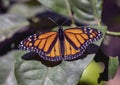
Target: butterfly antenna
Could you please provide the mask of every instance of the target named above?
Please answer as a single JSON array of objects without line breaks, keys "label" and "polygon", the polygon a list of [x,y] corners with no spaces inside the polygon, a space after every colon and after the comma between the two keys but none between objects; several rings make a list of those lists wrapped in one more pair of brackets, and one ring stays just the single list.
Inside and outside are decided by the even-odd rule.
[{"label": "butterfly antenna", "polygon": [[56,22],[55,20],[50,17],[47,18],[49,19],[55,24],[58,26],[59,26]]},{"label": "butterfly antenna", "polygon": [[63,23],[61,26],[62,26],[71,18],[67,18]]}]

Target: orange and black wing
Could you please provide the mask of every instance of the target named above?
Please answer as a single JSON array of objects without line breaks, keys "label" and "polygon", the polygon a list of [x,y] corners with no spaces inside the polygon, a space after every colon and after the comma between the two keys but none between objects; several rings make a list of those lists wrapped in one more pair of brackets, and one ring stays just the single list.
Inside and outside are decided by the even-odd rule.
[{"label": "orange and black wing", "polygon": [[19,47],[20,49],[25,50],[32,51],[38,53],[40,56],[41,57],[46,60],[55,61],[60,59],[60,54],[61,56],[59,49],[60,51],[60,47],[59,42],[57,35],[58,37],[58,33],[56,32],[47,32],[45,33],[44,33],[40,34],[42,33],[36,34],[35,34],[27,38],[20,42]]},{"label": "orange and black wing", "polygon": [[55,43],[50,52],[46,55],[43,56],[46,56],[47,60],[54,61],[64,60],[62,58],[61,50],[59,37],[58,39],[58,36],[57,39]]},{"label": "orange and black wing", "polygon": [[83,27],[80,27],[82,28],[75,27],[77,28],[71,28],[67,29],[64,31],[65,39],[64,43],[65,49],[65,55],[64,53],[65,57],[64,55],[65,60],[70,60],[78,57],[82,55],[86,49],[88,45],[95,41],[100,39],[102,37],[102,33],[98,30],[93,28],[85,27],[87,28]]}]

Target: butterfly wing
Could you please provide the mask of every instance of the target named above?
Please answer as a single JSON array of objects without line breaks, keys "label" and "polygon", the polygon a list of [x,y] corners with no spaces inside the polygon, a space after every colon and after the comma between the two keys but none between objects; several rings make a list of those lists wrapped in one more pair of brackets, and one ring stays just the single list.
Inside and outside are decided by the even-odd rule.
[{"label": "butterfly wing", "polygon": [[[51,32],[35,34],[27,38],[20,42],[19,47],[19,48],[23,50],[27,50],[35,52],[39,54],[40,56],[41,57],[46,60],[54,61],[65,60],[71,60],[78,57],[78,56],[82,55],[88,45],[94,41],[99,40],[102,35],[103,34],[99,31],[95,29],[91,28],[69,28],[71,29],[66,29],[64,32],[64,49],[62,49],[61,45],[60,47],[60,43],[61,41],[59,40],[58,33],[56,32]],[[64,50],[64,57],[62,56],[61,51],[62,50]]]},{"label": "butterfly wing", "polygon": [[56,42],[52,48],[51,52],[46,55],[43,56],[46,56],[47,59],[45,60],[56,61],[63,60],[62,57],[61,51],[59,50],[61,50],[59,38],[57,38]]},{"label": "butterfly wing", "polygon": [[64,43],[65,45],[65,57],[64,55],[65,60],[70,60],[78,57],[81,56],[87,47],[88,45],[97,40],[101,38],[102,37],[102,33],[100,31],[93,28],[86,27],[85,29],[85,27],[77,28],[78,27],[74,28],[67,29],[64,31],[65,39]]},{"label": "butterfly wing", "polygon": [[75,49],[73,45],[65,38],[64,43],[65,50],[63,51],[65,51],[64,54],[64,60],[71,60],[77,57],[75,56],[78,56],[80,52],[81,54],[81,50],[79,50]]},{"label": "butterfly wing", "polygon": [[59,50],[60,50],[59,40],[57,36],[58,36],[58,33],[56,32],[45,32],[47,33],[44,33],[40,34],[42,33],[36,34],[35,34],[27,38],[20,42],[19,47],[20,49],[25,50],[32,51],[38,53],[43,59],[48,60],[55,61],[59,59],[60,59],[60,55],[61,55]]}]

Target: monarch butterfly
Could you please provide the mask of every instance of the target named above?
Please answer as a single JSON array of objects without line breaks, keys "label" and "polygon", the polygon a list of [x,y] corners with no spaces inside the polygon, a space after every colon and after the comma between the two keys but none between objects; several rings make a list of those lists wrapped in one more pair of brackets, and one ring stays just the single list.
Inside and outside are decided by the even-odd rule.
[{"label": "monarch butterfly", "polygon": [[32,35],[20,42],[19,47],[20,49],[25,50],[32,51],[38,53],[40,56],[41,57],[45,60],[54,61],[67,60],[71,60],[76,58],[82,55],[86,49],[88,45],[95,41],[99,40],[102,36],[102,32],[96,29],[88,27],[76,27],[63,30],[62,27],[63,26],[58,26],[58,31],[52,31],[44,33],[40,33]]}]

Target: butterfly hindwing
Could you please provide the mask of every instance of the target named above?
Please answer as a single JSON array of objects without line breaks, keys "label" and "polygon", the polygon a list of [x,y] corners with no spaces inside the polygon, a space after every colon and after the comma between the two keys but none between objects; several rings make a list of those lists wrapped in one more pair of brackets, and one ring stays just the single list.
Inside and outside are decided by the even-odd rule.
[{"label": "butterfly hindwing", "polygon": [[52,61],[57,61],[62,60],[61,53],[60,48],[61,50],[59,38],[58,37],[53,47],[52,48],[52,49],[48,54],[44,55],[42,55],[43,59],[49,60]]},{"label": "butterfly hindwing", "polygon": [[71,60],[75,58],[75,57],[79,55],[80,52],[81,54],[81,50],[76,50],[66,38],[65,38],[64,42],[65,50],[64,56],[64,60]]}]

